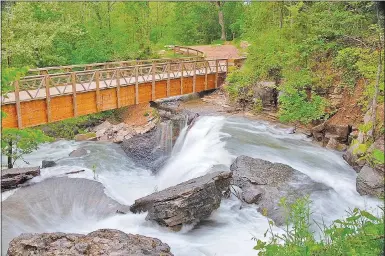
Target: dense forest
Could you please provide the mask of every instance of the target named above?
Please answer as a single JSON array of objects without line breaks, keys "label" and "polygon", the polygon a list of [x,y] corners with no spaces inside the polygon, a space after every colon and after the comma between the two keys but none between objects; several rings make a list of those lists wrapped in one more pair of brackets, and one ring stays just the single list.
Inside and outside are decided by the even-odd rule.
[{"label": "dense forest", "polygon": [[222,32],[218,17],[220,11],[224,18],[226,41],[240,36],[240,28],[245,6],[239,2],[228,2],[222,4],[203,2],[63,2],[12,2],[6,3],[2,2],[2,60],[3,66],[16,67],[27,66],[34,67],[97,62],[143,58],[157,57],[157,51],[163,49],[165,45],[176,45],[209,44],[221,38]]}]

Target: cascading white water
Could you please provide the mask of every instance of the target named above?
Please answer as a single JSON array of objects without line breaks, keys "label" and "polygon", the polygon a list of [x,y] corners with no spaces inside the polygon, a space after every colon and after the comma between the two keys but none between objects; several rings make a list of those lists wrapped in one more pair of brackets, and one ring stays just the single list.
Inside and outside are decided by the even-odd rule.
[{"label": "cascading white water", "polygon": [[172,122],[171,120],[167,120],[169,121],[162,122],[158,125],[157,134],[157,140],[159,144],[159,146],[158,147],[167,153],[171,153],[173,145],[172,146],[173,131]]},{"label": "cascading white water", "polygon": [[[155,177],[150,171],[139,168],[128,159],[118,145],[112,143],[60,141],[44,145],[37,151],[25,157],[33,165],[40,164],[42,159],[57,160],[60,165],[42,170],[41,176],[30,181],[43,184],[44,192],[35,187],[32,193],[27,193],[33,186],[8,192],[8,198],[4,200],[3,217],[2,241],[4,254],[10,239],[22,232],[52,232],[56,231],[86,233],[101,228],[114,228],[129,233],[141,234],[158,238],[170,245],[174,254],[191,256],[210,255],[255,255],[253,236],[264,239],[263,235],[268,227],[267,219],[259,213],[254,205],[242,205],[235,196],[222,201],[220,208],[213,213],[210,218],[193,227],[185,227],[179,232],[174,232],[145,220],[145,214],[129,214],[124,215],[106,214],[104,210],[106,208],[97,188],[90,186],[81,186],[80,197],[70,191],[43,183],[45,179],[60,176],[67,172],[84,169],[82,173],[67,175],[72,178],[84,178],[93,180],[92,166],[96,166],[97,180],[105,186],[104,193],[122,204],[130,205],[138,198],[151,193],[156,190],[205,174],[214,166],[227,169],[235,157],[243,154],[275,162],[285,163],[306,174],[314,180],[329,186],[333,190],[321,191],[312,195],[313,218],[317,220],[323,219],[327,223],[345,215],[345,210],[355,207],[370,208],[382,202],[369,197],[361,197],[355,190],[356,172],[342,160],[340,153],[328,150],[311,143],[303,136],[286,134],[284,130],[259,121],[251,121],[241,118],[209,117],[200,117],[191,128],[183,128],[177,140],[167,163]],[[67,155],[74,149],[84,147],[89,153],[81,158],[72,158]],[[31,210],[13,214],[8,205],[18,205]],[[17,194],[24,190],[22,197]],[[35,205],[44,205],[43,209]],[[47,218],[51,213],[56,215]]]}]

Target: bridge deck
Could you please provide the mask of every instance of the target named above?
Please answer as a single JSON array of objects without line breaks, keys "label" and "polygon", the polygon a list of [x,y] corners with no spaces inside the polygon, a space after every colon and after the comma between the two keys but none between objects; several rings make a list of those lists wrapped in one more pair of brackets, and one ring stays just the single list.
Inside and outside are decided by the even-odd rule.
[{"label": "bridge deck", "polygon": [[7,94],[2,100],[2,107],[7,116],[2,123],[2,128],[24,128],[74,117],[158,99],[216,88],[224,79],[228,69],[228,59],[206,60],[199,59],[187,61],[156,63],[141,65],[110,68],[33,76],[29,76],[15,82],[15,91]]}]

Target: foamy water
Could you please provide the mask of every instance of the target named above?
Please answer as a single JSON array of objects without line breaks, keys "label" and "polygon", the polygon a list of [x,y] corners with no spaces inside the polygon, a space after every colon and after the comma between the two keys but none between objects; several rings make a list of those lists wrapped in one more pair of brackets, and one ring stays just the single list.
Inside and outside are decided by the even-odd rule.
[{"label": "foamy water", "polygon": [[[29,183],[40,183],[49,178],[64,176],[96,180],[104,185],[104,193],[121,204],[130,205],[138,198],[153,192],[205,174],[214,166],[227,169],[238,155],[246,155],[271,161],[285,163],[306,174],[316,181],[324,184],[333,189],[318,192],[312,195],[313,218],[319,221],[323,220],[327,223],[346,215],[346,210],[356,207],[373,209],[381,202],[372,198],[360,196],[355,189],[356,172],[344,162],[340,153],[328,150],[313,144],[303,135],[290,135],[284,130],[260,121],[251,121],[241,118],[209,117],[201,117],[190,130],[184,127],[168,161],[155,177],[150,171],[138,167],[128,158],[118,145],[110,143],[61,141],[44,145],[37,151],[25,157],[33,165],[40,165],[42,159],[58,161],[58,166],[42,169],[41,176],[33,179]],[[4,254],[9,240],[23,232],[53,232],[57,231],[68,232],[87,233],[100,228],[114,228],[125,232],[155,237],[169,244],[174,255],[255,255],[253,237],[265,239],[263,235],[268,227],[267,219],[258,212],[255,205],[243,205],[234,197],[222,201],[220,208],[213,213],[210,218],[194,226],[186,226],[179,232],[174,232],[145,220],[146,214],[101,214],[104,201],[100,202],[95,197],[95,191],[90,191],[92,186],[74,187],[77,183],[69,183],[65,187],[59,186],[48,188],[36,195],[25,196],[21,201],[14,202],[12,198],[16,198],[19,189],[7,192],[2,194],[3,205],[21,205],[30,212],[11,215],[11,210],[3,208],[3,220],[2,241]],[[77,148],[86,148],[88,155],[78,158],[67,157],[69,153]],[[68,175],[63,173],[84,169],[84,172]],[[38,208],[39,203],[44,197],[44,208]],[[87,208],[87,202],[92,202],[92,210]],[[275,228],[276,232],[281,232],[280,228]]]}]

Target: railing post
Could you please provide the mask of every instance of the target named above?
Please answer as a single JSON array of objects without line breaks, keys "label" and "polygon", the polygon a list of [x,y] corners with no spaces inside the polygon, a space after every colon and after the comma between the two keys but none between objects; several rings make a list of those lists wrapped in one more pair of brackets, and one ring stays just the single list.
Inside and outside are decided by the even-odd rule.
[{"label": "railing post", "polygon": [[116,101],[117,105],[117,108],[120,108],[121,107],[120,98],[120,70],[118,67],[115,72],[116,72],[116,91],[117,103]]},{"label": "railing post", "polygon": [[226,59],[226,76],[227,78],[229,64],[228,63],[228,59]]},{"label": "railing post", "polygon": [[96,91],[96,106],[97,112],[100,112],[100,107],[101,109],[100,102],[100,74],[98,70],[96,72],[95,70],[95,75]]},{"label": "railing post", "polygon": [[155,92],[156,80],[155,82],[156,72],[155,74],[156,70],[156,67],[154,62],[152,62],[152,81],[151,96],[152,101],[154,101],[156,97],[155,93],[157,92]]},{"label": "railing post", "polygon": [[46,101],[47,117],[47,123],[50,123],[52,121],[51,116],[51,109],[50,104],[51,100],[50,95],[50,87],[49,89],[50,83],[50,79],[49,75],[46,75],[44,79],[45,79],[46,96]]},{"label": "railing post", "polygon": [[135,104],[139,104],[139,97],[138,82],[138,67],[136,64],[135,69]]},{"label": "railing post", "polygon": [[193,66],[193,91],[195,94],[196,90],[196,61],[194,61]]},{"label": "railing post", "polygon": [[183,95],[183,69],[184,71],[183,65],[183,61],[180,61],[181,70],[180,85],[180,95]]},{"label": "railing post", "polygon": [[215,81],[215,88],[219,87],[218,86],[218,59],[216,59],[215,62],[216,66]]},{"label": "railing post", "polygon": [[171,62],[168,62],[167,65],[167,90],[166,94],[168,98],[170,95],[170,76]]},{"label": "railing post", "polygon": [[208,88],[208,75],[207,71],[208,73],[207,65],[209,64],[208,61],[205,60],[204,62],[205,64],[205,76],[204,87],[206,91]]},{"label": "railing post", "polygon": [[73,113],[74,117],[77,117],[78,116],[77,112],[77,108],[76,93],[77,93],[76,86],[76,76],[75,72],[72,72],[71,75],[72,90],[73,108]]},{"label": "railing post", "polygon": [[18,128],[21,129],[22,129],[22,124],[21,107],[20,101],[19,88],[19,81],[15,81],[14,83],[15,91],[16,111],[17,117]]}]

